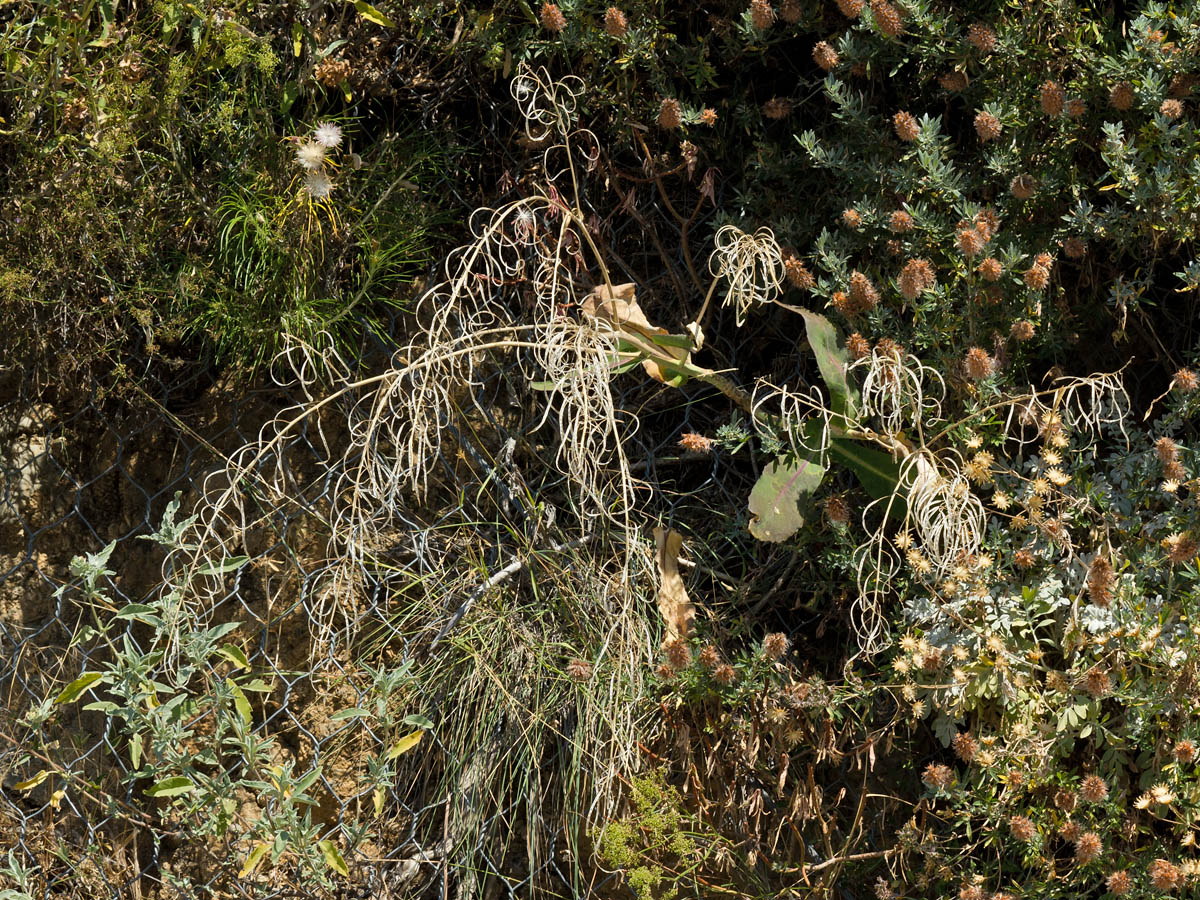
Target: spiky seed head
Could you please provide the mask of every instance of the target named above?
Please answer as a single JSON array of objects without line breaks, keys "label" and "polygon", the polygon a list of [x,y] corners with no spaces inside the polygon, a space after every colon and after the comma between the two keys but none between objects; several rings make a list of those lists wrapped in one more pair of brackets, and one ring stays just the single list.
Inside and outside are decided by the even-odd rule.
[{"label": "spiky seed head", "polygon": [[1159,110],[1161,114],[1171,121],[1180,118],[1183,112],[1183,105],[1179,100],[1168,98],[1161,103]]},{"label": "spiky seed head", "polygon": [[857,210],[851,208],[843,211],[841,215],[841,220],[843,225],[848,228],[857,229],[862,226],[862,218],[860,214]]},{"label": "spiky seed head", "polygon": [[870,344],[860,333],[854,332],[847,338],[846,345],[848,353],[852,359],[860,359],[866,356],[870,351]]},{"label": "spiky seed head", "polygon": [[1024,342],[1033,338],[1035,333],[1035,327],[1033,323],[1026,319],[1022,319],[1013,322],[1010,331],[1010,335],[1017,341]]},{"label": "spiky seed head", "polygon": [[1128,82],[1120,82],[1111,88],[1109,96],[1109,104],[1115,109],[1119,111],[1128,111],[1132,106],[1135,99],[1134,87]]},{"label": "spiky seed head", "polygon": [[906,111],[898,111],[893,117],[893,125],[895,132],[900,140],[906,142],[911,142],[916,140],[919,135],[919,126],[915,117]]},{"label": "spiky seed head", "polygon": [[1106,878],[1105,883],[1108,891],[1116,896],[1122,896],[1129,893],[1132,889],[1133,885],[1133,881],[1127,871],[1122,870],[1118,870],[1110,873]]},{"label": "spiky seed head", "polygon": [[1014,815],[1009,818],[1008,822],[1010,830],[1015,838],[1022,842],[1028,842],[1032,840],[1036,833],[1036,829],[1033,823],[1028,817],[1020,815]]},{"label": "spiky seed head", "polygon": [[981,111],[976,114],[974,122],[976,132],[981,142],[988,142],[999,137],[1002,131],[1002,126],[998,119],[992,114],[986,111]]},{"label": "spiky seed head", "polygon": [[666,650],[666,660],[673,670],[682,670],[691,664],[691,652],[689,644],[682,638],[677,638],[668,643]]},{"label": "spiky seed head", "polygon": [[770,28],[775,22],[775,13],[768,0],[752,0],[750,7],[750,16],[753,26],[760,31],[764,31]]},{"label": "spiky seed head", "polygon": [[625,14],[618,8],[614,6],[608,8],[605,15],[605,29],[606,33],[615,38],[622,38],[626,36],[628,29],[628,23]]},{"label": "spiky seed head", "polygon": [[1085,242],[1076,236],[1070,236],[1063,241],[1063,251],[1070,259],[1080,259],[1087,255],[1087,246]]},{"label": "spiky seed head", "polygon": [[871,9],[876,23],[880,31],[889,38],[897,38],[903,31],[903,23],[900,15],[896,8],[887,0],[871,0]]},{"label": "spiky seed head", "polygon": [[842,14],[849,18],[855,18],[860,15],[864,7],[864,0],[836,0],[838,7]]},{"label": "spiky seed head", "polygon": [[980,23],[973,23],[968,26],[968,42],[983,54],[989,54],[995,49],[996,35],[993,29]]},{"label": "spiky seed head", "polygon": [[721,663],[712,670],[712,679],[722,686],[727,686],[733,683],[736,679],[736,672],[730,664],[726,663]]},{"label": "spiky seed head", "polygon": [[1085,777],[1081,783],[1080,790],[1080,796],[1086,803],[1100,803],[1107,799],[1109,792],[1107,783],[1101,776],[1093,774]]},{"label": "spiky seed head", "polygon": [[566,673],[573,681],[581,683],[591,680],[593,673],[593,668],[590,663],[582,659],[574,658],[569,661],[566,667]]},{"label": "spiky seed head", "polygon": [[822,41],[814,45],[812,55],[815,62],[823,71],[830,71],[838,65],[839,61],[839,57],[836,51],[828,42]]},{"label": "spiky seed head", "polygon": [[955,735],[951,743],[955,754],[964,762],[970,762],[974,760],[979,750],[979,745],[977,740],[970,734],[966,732],[962,732]]},{"label": "spiky seed head", "polygon": [[1172,381],[1172,387],[1182,393],[1189,393],[1196,390],[1200,383],[1200,379],[1191,369],[1185,368],[1180,368],[1175,374]]},{"label": "spiky seed head", "polygon": [[892,232],[899,233],[906,233],[912,231],[915,226],[915,222],[912,216],[907,211],[901,210],[896,210],[890,215],[889,222],[889,228]]},{"label": "spiky seed head", "polygon": [[1065,92],[1057,82],[1051,80],[1043,83],[1040,88],[1040,104],[1043,112],[1050,116],[1056,116],[1062,113],[1066,100]]},{"label": "spiky seed head", "polygon": [[544,2],[541,8],[539,17],[542,25],[545,29],[553,33],[560,33],[566,28],[567,22],[565,16],[557,5],[549,2]]},{"label": "spiky seed head", "polygon": [[674,98],[666,98],[661,101],[658,119],[658,125],[665,130],[672,130],[680,127],[682,123],[682,109],[678,100]]},{"label": "spiky seed head", "polygon": [[313,138],[317,144],[327,149],[335,149],[340,146],[343,136],[342,128],[335,123],[326,121],[319,124],[314,131]]},{"label": "spiky seed head", "polygon": [[923,782],[928,786],[936,790],[944,790],[950,787],[954,782],[955,778],[953,770],[942,764],[931,763],[927,766],[922,775]]},{"label": "spiky seed head", "polygon": [[964,72],[957,70],[953,70],[939,77],[939,83],[942,88],[950,92],[960,92],[966,89],[968,82],[967,76]]},{"label": "spiky seed head", "polygon": [[787,651],[790,645],[789,639],[783,633],[770,633],[764,637],[762,651],[765,657],[773,661],[777,661],[782,658]]},{"label": "spiky seed head", "polygon": [[779,17],[785,22],[789,24],[795,24],[799,22],[802,17],[802,8],[799,0],[782,0],[779,7]]},{"label": "spiky seed head", "polygon": [[316,141],[306,141],[301,142],[296,146],[295,159],[298,165],[309,171],[316,171],[324,165],[326,158],[326,148]]},{"label": "spiky seed head", "polygon": [[1035,291],[1041,291],[1045,289],[1048,284],[1049,278],[1049,271],[1044,267],[1035,263],[1023,274],[1023,279],[1026,286]]},{"label": "spiky seed head", "polygon": [[793,107],[791,102],[786,99],[777,97],[769,100],[763,105],[763,113],[766,118],[777,120],[781,120],[786,118],[791,115]]},{"label": "spiky seed head", "polygon": [[876,306],[879,300],[878,292],[868,277],[855,269],[851,275],[849,281],[849,295],[852,302],[859,311],[864,311],[872,309]]},{"label": "spiky seed head", "polygon": [[1196,745],[1190,740],[1184,739],[1177,742],[1174,746],[1172,752],[1178,762],[1185,763],[1189,763],[1196,757]]},{"label": "spiky seed head", "polygon": [[784,266],[788,280],[793,286],[802,290],[811,290],[815,285],[815,280],[810,272],[799,258],[795,256],[789,256],[784,261]]},{"label": "spiky seed head", "polygon": [[714,440],[698,433],[690,432],[684,432],[680,438],[679,443],[681,448],[688,452],[697,453],[711,453],[714,444]]},{"label": "spiky seed head", "polygon": [[699,115],[699,119],[701,123],[708,126],[712,126],[716,123],[718,116],[714,108],[704,108]]},{"label": "spiky seed head", "polygon": [[1021,174],[1014,177],[1010,182],[1010,191],[1012,195],[1018,199],[1025,200],[1029,199],[1034,196],[1037,188],[1037,181],[1032,175],[1026,174]]},{"label": "spiky seed head", "polygon": [[333,184],[328,175],[323,172],[311,172],[305,175],[304,184],[304,189],[313,199],[320,200],[324,200],[328,198],[332,192]]}]

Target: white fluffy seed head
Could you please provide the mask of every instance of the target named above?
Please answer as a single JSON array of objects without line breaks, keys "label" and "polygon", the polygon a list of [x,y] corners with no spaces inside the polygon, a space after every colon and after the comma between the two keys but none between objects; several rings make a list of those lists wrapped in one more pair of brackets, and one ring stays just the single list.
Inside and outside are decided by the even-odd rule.
[{"label": "white fluffy seed head", "polygon": [[318,170],[324,165],[326,156],[326,147],[314,141],[303,141],[296,147],[296,161],[302,168],[312,171]]},{"label": "white fluffy seed head", "polygon": [[333,184],[330,178],[324,172],[312,172],[305,176],[304,188],[314,199],[321,200],[328,198],[332,190]]},{"label": "white fluffy seed head", "polygon": [[341,127],[334,123],[330,122],[323,122],[317,126],[314,132],[314,139],[317,144],[328,149],[334,149],[340,146],[343,134]]}]

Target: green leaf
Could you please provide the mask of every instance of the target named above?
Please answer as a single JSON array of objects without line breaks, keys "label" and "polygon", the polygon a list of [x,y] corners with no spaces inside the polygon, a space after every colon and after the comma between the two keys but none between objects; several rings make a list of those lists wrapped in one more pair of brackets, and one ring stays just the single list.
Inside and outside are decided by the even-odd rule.
[{"label": "green leaf", "polygon": [[254,847],[250,853],[246,858],[243,865],[238,874],[239,879],[247,877],[254,872],[267,852],[270,848],[270,842],[260,841]]},{"label": "green leaf", "polygon": [[906,510],[905,498],[897,492],[901,473],[900,464],[888,453],[864,445],[860,442],[835,437],[830,440],[829,453],[852,470],[872,498],[883,499],[896,495],[891,507],[891,514],[898,519],[903,518]]},{"label": "green leaf", "polygon": [[414,748],[420,741],[424,733],[422,730],[418,730],[401,739],[389,750],[386,759],[392,760]]},{"label": "green leaf", "polygon": [[856,417],[859,399],[857,391],[848,381],[846,376],[847,352],[838,339],[837,331],[825,316],[805,310],[801,312],[805,322],[807,336],[822,376],[830,393],[832,411],[849,421]]},{"label": "green leaf", "polygon": [[239,686],[230,679],[226,679],[226,683],[232,694],[236,711],[245,724],[248,728],[252,723],[252,710],[249,702],[245,694]]},{"label": "green leaf", "polygon": [[62,690],[55,701],[56,705],[71,702],[78,698],[81,694],[103,678],[103,674],[98,672],[86,672]]},{"label": "green leaf", "polygon": [[123,619],[140,618],[148,613],[154,613],[158,611],[155,607],[143,604],[131,603],[123,607],[115,614],[115,618]]},{"label": "green leaf", "polygon": [[254,679],[240,685],[244,690],[262,693],[271,693],[274,689],[273,684],[269,684],[261,679]]},{"label": "green leaf", "polygon": [[293,52],[295,57],[300,57],[303,48],[304,28],[301,22],[295,20],[291,27],[291,33],[293,44]]},{"label": "green leaf", "polygon": [[145,795],[153,797],[173,797],[189,793],[194,790],[194,785],[190,779],[185,776],[175,776],[161,781],[146,790]]},{"label": "green leaf", "polygon": [[131,739],[130,744],[130,756],[132,768],[136,771],[140,766],[143,748],[143,737],[141,732],[136,732]]},{"label": "green leaf", "polygon": [[432,730],[433,726],[433,722],[428,718],[422,715],[416,714],[409,714],[402,720],[403,724],[427,730]]},{"label": "green leaf", "polygon": [[364,0],[352,0],[354,6],[362,17],[380,26],[394,28],[396,27],[396,23],[382,14],[379,10]]},{"label": "green leaf", "polygon": [[251,666],[244,652],[237,646],[230,644],[226,644],[216,650],[216,652],[239,668],[247,669]]},{"label": "green leaf", "polygon": [[328,867],[339,874],[344,877],[349,877],[349,872],[348,867],[337,846],[331,840],[322,840],[317,844],[321,850],[325,862]]},{"label": "green leaf", "polygon": [[754,517],[749,526],[750,533],[761,541],[776,542],[786,540],[805,523],[798,504],[819,486],[825,470],[813,460],[805,458],[789,462],[780,459],[773,462],[766,468],[752,489],[749,500],[749,509]]},{"label": "green leaf", "polygon": [[330,721],[340,721],[349,719],[366,717],[370,715],[368,711],[357,708],[350,708],[337,712],[329,717]]},{"label": "green leaf", "polygon": [[286,115],[294,104],[299,95],[299,87],[297,82],[289,80],[283,87],[280,103],[280,115]]},{"label": "green leaf", "polygon": [[221,575],[239,569],[249,561],[249,556],[239,556],[235,557],[231,557],[216,563],[209,563],[198,570],[196,574],[202,576],[217,575]]}]

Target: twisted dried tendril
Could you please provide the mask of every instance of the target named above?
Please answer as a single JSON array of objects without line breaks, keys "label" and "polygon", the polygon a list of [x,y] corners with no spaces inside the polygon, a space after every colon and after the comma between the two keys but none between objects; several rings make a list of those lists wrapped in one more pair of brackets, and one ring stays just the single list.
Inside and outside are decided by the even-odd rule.
[{"label": "twisted dried tendril", "polygon": [[733,225],[725,225],[719,229],[714,237],[715,246],[709,260],[709,272],[716,278],[725,278],[729,285],[722,305],[735,307],[737,326],[742,325],[749,310],[756,306],[773,301],[778,295],[786,273],[780,248],[772,231],[764,227],[750,234]]}]

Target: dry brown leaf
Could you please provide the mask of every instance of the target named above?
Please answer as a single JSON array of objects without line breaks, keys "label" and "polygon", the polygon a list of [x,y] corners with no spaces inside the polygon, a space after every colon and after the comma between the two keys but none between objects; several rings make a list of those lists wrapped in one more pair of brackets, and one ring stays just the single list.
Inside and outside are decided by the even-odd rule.
[{"label": "dry brown leaf", "polygon": [[677,531],[655,527],[654,532],[657,548],[657,562],[660,578],[660,585],[657,597],[658,605],[666,626],[668,641],[687,636],[695,619],[695,609],[687,594],[678,566],[678,558],[682,543],[682,537]]},{"label": "dry brown leaf", "polygon": [[[583,301],[582,310],[585,315],[607,322],[627,340],[649,353],[684,363],[690,363],[690,353],[685,349],[678,347],[665,347],[654,343],[650,336],[670,336],[668,329],[651,325],[638,304],[635,283],[627,283],[610,287],[603,284],[596,287]],[[649,376],[657,381],[666,383],[668,376],[653,359],[642,360],[642,366]]]}]

